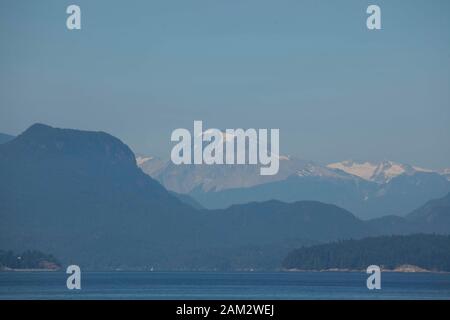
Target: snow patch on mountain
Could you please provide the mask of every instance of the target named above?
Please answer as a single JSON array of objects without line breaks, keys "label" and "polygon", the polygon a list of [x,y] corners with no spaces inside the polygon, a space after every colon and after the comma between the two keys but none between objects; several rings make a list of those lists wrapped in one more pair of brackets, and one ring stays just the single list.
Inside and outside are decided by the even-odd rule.
[{"label": "snow patch on mountain", "polygon": [[384,161],[379,163],[376,168],[374,173],[370,179],[376,182],[382,182],[380,183],[389,182],[393,178],[406,173],[413,173],[414,169],[410,166],[397,163],[390,161]]},{"label": "snow patch on mountain", "polygon": [[350,160],[339,162],[327,165],[328,168],[338,169],[366,180],[381,183],[386,183],[398,176],[405,174],[411,175],[417,172],[434,172],[431,170],[406,164],[403,164],[392,161],[372,162],[357,162]]},{"label": "snow patch on mountain", "polygon": [[349,160],[330,164],[326,166],[292,156],[279,155],[280,163],[280,169],[278,174],[273,176],[260,176],[259,171],[259,165],[188,165],[178,166],[168,161],[157,157],[142,155],[136,155],[136,163],[143,171],[163,184],[167,189],[180,193],[189,193],[195,190],[212,191],[218,191],[236,188],[246,188],[277,181],[284,180],[291,176],[306,177],[304,178],[317,177],[325,179],[357,180],[361,179],[382,184],[390,182],[394,178],[404,174],[411,175],[418,172],[433,172],[438,173],[450,180],[450,168],[438,172],[415,166],[397,163],[392,161],[372,162],[368,161],[362,162],[357,162]]},{"label": "snow patch on mountain", "polygon": [[375,164],[369,162],[359,163],[354,162],[350,160],[330,164],[326,166],[329,168],[341,170],[347,173],[357,176],[366,180],[370,180],[374,174],[377,168]]},{"label": "snow patch on mountain", "polygon": [[148,161],[152,160],[153,158],[154,157],[149,157],[137,156],[136,158],[136,162],[139,167],[141,166]]},{"label": "snow patch on mountain", "polygon": [[350,177],[352,177],[345,174],[343,174],[343,173],[332,168],[328,168],[323,166],[318,165],[314,163],[311,162],[306,164],[301,168],[297,171],[297,175],[301,177],[322,177],[333,178],[346,179]]}]

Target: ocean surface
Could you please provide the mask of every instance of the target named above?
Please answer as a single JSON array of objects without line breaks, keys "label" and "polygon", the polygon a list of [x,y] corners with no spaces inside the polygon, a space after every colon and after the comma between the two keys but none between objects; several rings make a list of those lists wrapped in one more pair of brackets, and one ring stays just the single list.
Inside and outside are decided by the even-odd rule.
[{"label": "ocean surface", "polygon": [[256,272],[236,273],[206,272],[83,272],[81,279],[81,290],[68,290],[66,286],[67,275],[63,272],[0,272],[0,299],[185,299],[189,300],[208,299],[450,299],[450,274],[416,273],[382,273],[381,278],[382,290],[368,290],[366,286],[367,274],[356,272],[282,272],[262,273]]}]

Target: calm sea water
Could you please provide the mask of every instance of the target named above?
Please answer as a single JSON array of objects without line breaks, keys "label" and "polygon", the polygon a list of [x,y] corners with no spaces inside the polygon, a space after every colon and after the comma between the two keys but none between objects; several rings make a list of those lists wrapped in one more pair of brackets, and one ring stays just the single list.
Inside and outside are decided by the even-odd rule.
[{"label": "calm sea water", "polygon": [[450,299],[450,274],[413,273],[382,273],[382,289],[377,291],[369,291],[366,287],[367,274],[354,272],[291,273],[287,272],[257,273],[169,272],[82,272],[82,290],[72,291],[66,288],[66,274],[62,272],[0,272],[0,299],[350,299]]}]

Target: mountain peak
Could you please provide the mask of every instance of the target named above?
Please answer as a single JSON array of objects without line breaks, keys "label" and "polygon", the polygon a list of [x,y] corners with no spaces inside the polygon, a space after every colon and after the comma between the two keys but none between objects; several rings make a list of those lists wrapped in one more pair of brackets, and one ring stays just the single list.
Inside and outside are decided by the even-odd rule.
[{"label": "mountain peak", "polygon": [[24,131],[27,132],[37,132],[41,131],[54,129],[54,128],[48,125],[41,123],[33,123],[29,128]]},{"label": "mountain peak", "polygon": [[112,163],[122,163],[134,166],[136,165],[134,154],[128,146],[118,139],[107,133],[98,131],[85,131],[81,130],[56,128],[42,123],[36,123],[31,126],[15,139],[9,143],[8,151],[17,155],[18,153],[30,156],[43,156],[47,157],[50,155],[54,158],[64,157],[79,158],[86,159],[90,157],[94,157],[99,161],[106,161]]},{"label": "mountain peak", "polygon": [[44,124],[40,123],[37,123],[33,124],[20,134],[19,133],[18,137],[26,137],[42,135],[42,134],[54,132],[62,129],[55,128],[51,126]]},{"label": "mountain peak", "polygon": [[450,224],[450,193],[447,193],[447,195],[441,198],[431,200],[426,203],[406,216],[406,218],[410,221],[416,222],[424,228],[426,232],[440,233],[447,234],[448,232],[448,227]]}]

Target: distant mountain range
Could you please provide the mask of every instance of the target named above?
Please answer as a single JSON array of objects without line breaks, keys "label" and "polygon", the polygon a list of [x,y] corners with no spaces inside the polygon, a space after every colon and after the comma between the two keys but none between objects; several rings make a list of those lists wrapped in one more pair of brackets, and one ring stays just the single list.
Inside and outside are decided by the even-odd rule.
[{"label": "distant mountain range", "polygon": [[[226,270],[273,269],[279,267],[281,259],[294,248],[329,241],[392,233],[431,232],[450,233],[448,196],[440,200],[432,201],[406,217],[388,217],[367,221],[360,220],[348,211],[337,206],[312,200],[289,203],[274,200],[235,205],[225,209],[203,210],[188,198],[168,191],[158,182],[142,172],[131,150],[118,139],[105,133],[53,128],[42,124],[35,124],[10,142],[0,145],[0,249],[20,252],[33,249],[52,254],[63,263],[74,263],[89,269],[140,269],[153,268],[157,270]],[[304,190],[314,196],[313,182],[322,187],[320,178],[326,181],[330,197],[340,198],[334,193],[345,187],[351,191],[357,186],[363,190],[373,187],[374,183],[346,173],[325,168],[321,173],[306,163],[301,174],[279,181],[258,185],[252,188],[264,187],[279,183],[297,183],[296,179],[307,182]],[[416,173],[427,175],[434,179],[434,173]],[[220,194],[219,191],[204,194]],[[421,182],[428,179],[419,177]]]},{"label": "distant mountain range", "polygon": [[280,172],[274,176],[259,176],[259,167],[255,165],[233,166],[185,165],[178,166],[157,158],[149,157],[138,157],[137,162],[142,170],[157,180],[168,189],[189,195],[206,208],[225,208],[235,204],[240,204],[256,201],[280,200],[286,202],[313,200],[335,204],[352,212],[363,219],[367,219],[389,215],[405,215],[428,200],[441,197],[450,192],[450,183],[447,171],[437,172],[408,165],[387,161],[376,163],[346,161],[325,166],[293,157],[280,157]]},{"label": "distant mountain range", "polygon": [[[213,166],[204,164],[198,165],[175,165],[169,161],[164,161],[158,157],[138,156],[137,161],[138,165],[143,171],[159,181],[169,190],[179,193],[188,194],[196,190],[203,192],[216,192],[229,189],[250,187],[267,183],[283,180],[291,175],[301,171],[307,174],[308,168],[312,169],[319,168],[310,162],[295,158],[281,157],[280,160],[281,164],[278,174],[273,176],[264,176],[260,175],[260,169],[259,165],[229,165]],[[324,174],[340,174],[326,168],[320,167]]]},{"label": "distant mountain range", "polygon": [[145,156],[137,156],[136,160],[138,165],[143,171],[159,181],[168,189],[180,193],[188,194],[195,191],[208,192],[217,192],[230,189],[251,187],[277,181],[281,181],[293,175],[305,177],[314,176],[346,179],[357,178],[342,171],[322,166],[310,161],[303,160],[295,157],[280,156],[280,169],[277,175],[271,176],[264,176],[260,175],[259,165],[233,165],[213,166],[204,164],[198,165],[175,165],[170,161],[165,161],[157,157]]}]

